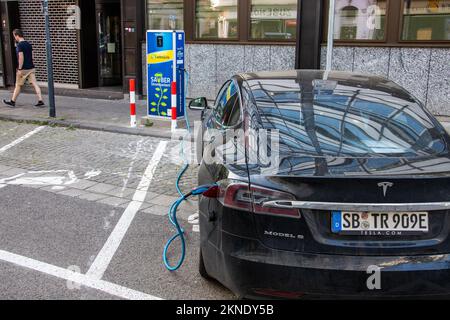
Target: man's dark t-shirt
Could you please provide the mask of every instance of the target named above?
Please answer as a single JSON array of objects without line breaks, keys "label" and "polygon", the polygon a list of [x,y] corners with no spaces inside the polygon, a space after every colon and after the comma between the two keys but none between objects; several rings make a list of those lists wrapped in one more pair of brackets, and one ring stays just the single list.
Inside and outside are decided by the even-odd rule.
[{"label": "man's dark t-shirt", "polygon": [[25,41],[20,41],[17,45],[16,49],[17,57],[19,57],[19,52],[22,52],[24,56],[24,62],[22,68],[24,70],[29,70],[34,68],[32,53],[32,46],[29,42]]}]

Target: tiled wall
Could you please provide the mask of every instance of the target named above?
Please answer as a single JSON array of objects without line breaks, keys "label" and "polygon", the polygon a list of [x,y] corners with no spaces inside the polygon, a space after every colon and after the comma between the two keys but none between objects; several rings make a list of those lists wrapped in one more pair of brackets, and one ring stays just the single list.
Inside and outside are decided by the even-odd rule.
[{"label": "tiled wall", "polygon": [[[340,70],[356,71],[360,72],[377,74],[391,79],[407,89],[421,101],[423,102],[430,111],[437,115],[443,115],[450,116],[450,49],[424,48],[386,48],[352,47],[335,47],[334,52],[333,69]],[[326,52],[326,48],[322,49],[322,66],[325,66]]]},{"label": "tiled wall", "polygon": [[[376,48],[354,47],[335,47],[333,68],[337,70],[343,70],[377,74],[387,77],[395,81],[410,91],[419,99],[436,115],[450,115],[450,49],[416,48]],[[295,46],[224,45],[203,44],[189,44],[186,51],[187,68],[190,74],[188,94],[189,98],[204,96],[210,99],[214,99],[222,84],[234,74],[241,72],[248,72],[272,70],[286,70],[293,69],[295,65]],[[325,66],[325,48],[322,52],[322,66]],[[143,45],[143,65],[145,65],[145,45]]]},{"label": "tiled wall", "polygon": [[267,46],[245,45],[211,45],[187,45],[187,68],[190,75],[189,88],[189,97],[195,97],[204,96],[213,100],[224,82],[237,73],[276,70],[287,70],[295,68],[295,46]]},{"label": "tiled wall", "polygon": [[[55,83],[78,85],[78,48],[77,31],[68,29],[66,23],[69,16],[67,10],[70,5],[75,5],[76,0],[53,0],[49,2],[50,20],[52,41],[54,72]],[[41,0],[19,0],[20,23],[26,39],[32,43],[34,51],[34,61],[36,68],[38,81],[47,82],[46,57],[44,19]]]},{"label": "tiled wall", "polygon": [[[187,69],[190,75],[189,79],[188,98],[199,97],[206,97],[209,99],[215,99],[217,93],[225,81],[235,74],[243,72],[251,72],[275,70],[287,70],[295,68],[295,46],[269,46],[247,45],[226,45],[204,44],[189,44],[186,48],[186,57]],[[143,45],[143,65],[145,66],[145,45]],[[144,78],[146,77],[146,66],[144,68]],[[146,81],[144,80],[144,89],[146,86]]]}]

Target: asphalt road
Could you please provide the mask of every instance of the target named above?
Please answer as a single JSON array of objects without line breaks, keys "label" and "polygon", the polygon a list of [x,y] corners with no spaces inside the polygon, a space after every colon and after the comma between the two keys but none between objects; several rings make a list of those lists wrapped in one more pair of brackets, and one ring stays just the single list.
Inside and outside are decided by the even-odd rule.
[{"label": "asphalt road", "polygon": [[[197,272],[199,235],[186,219],[195,212],[196,203],[186,204],[181,209],[182,222],[187,232],[187,259],[181,270],[174,273],[168,272],[162,265],[162,252],[165,242],[175,232],[168,222],[166,213],[176,194],[173,180],[181,164],[171,162],[173,151],[173,143],[150,138],[58,128],[42,127],[0,121],[0,299],[201,299],[234,299],[233,295],[220,285],[203,280]],[[196,168],[191,168],[182,184],[185,189],[194,187]],[[173,251],[174,259],[179,252]]]}]

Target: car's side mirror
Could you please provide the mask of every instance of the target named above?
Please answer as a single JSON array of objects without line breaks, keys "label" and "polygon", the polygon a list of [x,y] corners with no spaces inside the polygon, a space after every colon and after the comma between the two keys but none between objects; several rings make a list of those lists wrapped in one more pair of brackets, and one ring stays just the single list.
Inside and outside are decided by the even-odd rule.
[{"label": "car's side mirror", "polygon": [[194,110],[202,110],[202,111],[208,108],[208,103],[206,98],[204,97],[200,97],[202,98],[197,98],[193,100],[189,103],[189,109]]}]

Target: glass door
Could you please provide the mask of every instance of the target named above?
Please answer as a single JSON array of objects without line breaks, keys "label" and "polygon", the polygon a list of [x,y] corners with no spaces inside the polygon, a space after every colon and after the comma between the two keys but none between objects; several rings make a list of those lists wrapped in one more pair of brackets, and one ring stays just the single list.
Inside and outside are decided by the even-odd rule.
[{"label": "glass door", "polygon": [[121,26],[120,3],[107,3],[97,5],[97,37],[99,61],[99,86],[115,86],[122,85],[122,59],[121,36]]}]

